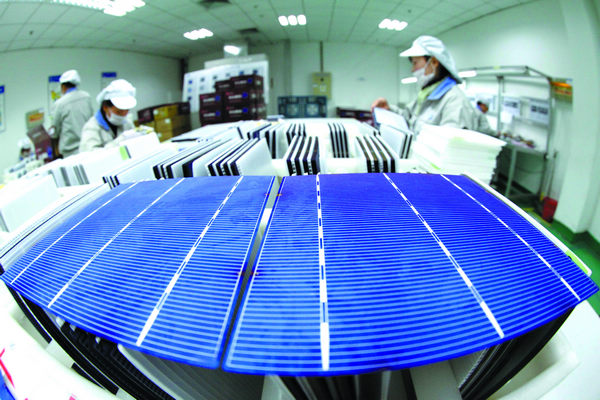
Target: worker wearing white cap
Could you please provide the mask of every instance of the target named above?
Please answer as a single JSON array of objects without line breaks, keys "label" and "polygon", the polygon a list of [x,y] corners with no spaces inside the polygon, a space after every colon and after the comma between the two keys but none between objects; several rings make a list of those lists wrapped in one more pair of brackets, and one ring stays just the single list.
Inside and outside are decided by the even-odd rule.
[{"label": "worker wearing white cap", "polygon": [[[458,75],[453,58],[440,40],[431,36],[420,36],[415,40],[410,48],[399,54],[403,57],[408,57],[412,65],[413,76],[417,78],[417,84],[420,89],[416,100],[410,103],[402,113],[408,122],[409,128],[418,133],[424,123],[428,124],[468,129],[474,129],[475,110],[457,84],[463,81]],[[386,99],[380,98],[373,103],[372,107],[380,107],[399,112],[399,108],[389,105]]]},{"label": "worker wearing white cap", "polygon": [[107,145],[115,145],[120,143],[122,133],[133,128],[133,124],[127,119],[127,115],[130,109],[134,108],[137,104],[136,97],[136,89],[127,81],[123,79],[113,80],[105,89],[103,89],[96,98],[101,107],[96,113],[85,125],[82,132],[82,138],[79,149],[80,152],[87,151],[103,147]]},{"label": "worker wearing white cap", "polygon": [[93,115],[93,107],[91,101],[90,95],[86,92],[77,88],[80,83],[80,76],[76,70],[68,70],[61,75],[59,79],[61,86],[61,91],[63,95],[54,103],[52,111],[52,121],[54,129],[50,129],[51,136],[59,141],[59,153],[65,157],[74,154],[78,152],[82,129],[87,120]]}]

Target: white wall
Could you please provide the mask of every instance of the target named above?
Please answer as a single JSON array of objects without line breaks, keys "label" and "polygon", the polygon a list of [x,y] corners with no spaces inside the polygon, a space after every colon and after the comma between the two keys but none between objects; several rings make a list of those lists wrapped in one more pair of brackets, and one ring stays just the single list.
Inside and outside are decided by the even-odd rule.
[{"label": "white wall", "polygon": [[[569,78],[573,77],[573,61],[570,55],[565,23],[559,0],[541,0],[508,9],[479,19],[443,33],[440,37],[451,51],[459,68],[484,67],[503,65],[527,65],[551,76]],[[569,102],[558,101],[555,108],[554,125],[554,148],[558,152],[549,196],[556,198],[560,196],[569,159],[568,143],[572,132],[572,106]],[[523,156],[517,166],[516,179],[534,192],[539,185],[541,161]],[[505,92],[538,98],[548,97],[546,84],[542,81],[538,83],[507,83]],[[516,124],[515,129],[521,132],[512,132],[535,140],[543,151],[543,132],[537,132],[535,128]],[[494,86],[493,93],[498,90]]]},{"label": "white wall", "polygon": [[[399,75],[408,76],[411,70],[407,61],[403,66],[398,55],[399,49],[389,46],[352,44],[348,43],[323,43],[324,72],[332,72],[332,99],[328,100],[329,116],[335,116],[335,107],[369,109],[376,97],[385,97],[394,104],[398,103],[403,92],[405,101],[413,95],[413,87],[399,87]],[[277,114],[277,97],[292,95],[300,96],[312,95],[312,73],[320,71],[319,42],[281,42],[273,45],[249,47],[249,54],[266,54],[268,58],[271,78],[270,87],[271,91],[268,114]],[[192,56],[188,61],[188,70],[192,71],[205,68],[203,62],[224,57],[221,52]]]},{"label": "white wall", "polygon": [[3,53],[0,69],[0,85],[5,85],[6,121],[6,130],[0,133],[0,171],[14,164],[18,158],[17,140],[26,136],[25,113],[42,107],[48,115],[48,76],[59,75],[67,69],[78,69],[83,83],[79,86],[93,97],[93,106],[97,106],[95,99],[101,88],[101,72],[116,71],[117,77],[127,79],[136,87],[138,104],[133,111],[134,119],[138,116],[136,110],[157,104],[175,101],[180,101],[182,85],[179,60],[168,58],[118,51],[90,49],[43,49]]},{"label": "white wall", "polygon": [[574,232],[590,231],[596,238],[600,238],[600,207],[599,203],[600,193],[600,123],[597,110],[600,110],[600,2],[596,0],[560,0],[560,5],[563,12],[567,28],[568,48],[567,56],[573,61],[574,96],[573,103],[573,122],[569,146],[570,156],[565,178],[564,189],[560,197],[556,217]]}]

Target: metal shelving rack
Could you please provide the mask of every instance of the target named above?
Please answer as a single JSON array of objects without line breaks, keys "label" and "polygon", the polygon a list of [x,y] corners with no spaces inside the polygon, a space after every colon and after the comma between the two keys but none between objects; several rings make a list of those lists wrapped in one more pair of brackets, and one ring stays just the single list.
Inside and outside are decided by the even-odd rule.
[{"label": "metal shelving rack", "polygon": [[547,137],[545,149],[542,151],[521,146],[508,142],[507,146],[510,150],[510,164],[504,196],[514,199],[520,197],[519,195],[511,195],[511,192],[518,153],[523,153],[535,155],[539,155],[543,160],[543,169],[539,189],[536,194],[539,199],[547,193],[550,183],[551,171],[553,167],[553,163],[556,153],[553,149],[553,134],[554,126],[553,118],[554,102],[552,84],[554,78],[540,71],[528,66],[496,66],[494,67],[478,67],[463,69],[460,74],[463,79],[471,79],[479,77],[487,78],[491,77],[495,77],[498,85],[497,116],[498,120],[496,131],[500,137],[502,126],[501,118],[503,103],[503,95],[506,78],[513,78],[538,79],[547,81],[548,85],[548,114]]}]

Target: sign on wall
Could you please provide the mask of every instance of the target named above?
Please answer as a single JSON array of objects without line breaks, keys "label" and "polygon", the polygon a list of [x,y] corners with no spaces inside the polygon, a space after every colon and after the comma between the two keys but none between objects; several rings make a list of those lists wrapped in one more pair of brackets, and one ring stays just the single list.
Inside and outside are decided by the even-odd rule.
[{"label": "sign on wall", "polygon": [[0,85],[0,132],[4,132],[6,127],[5,122],[5,87],[4,85]]},{"label": "sign on wall", "polygon": [[540,123],[547,124],[549,123],[549,102],[541,100],[535,100],[531,99],[529,107],[529,119]]},{"label": "sign on wall", "polygon": [[[61,75],[53,75],[48,77],[48,108],[50,120],[52,117],[52,112],[54,103],[62,96],[61,87],[59,80]],[[51,125],[54,121],[50,121]]]},{"label": "sign on wall", "polygon": [[312,73],[312,86],[314,95],[327,96],[328,100],[332,98],[331,90],[332,91],[331,85],[332,83],[332,74],[329,72],[319,72],[315,73]]},{"label": "sign on wall", "polygon": [[101,90],[108,86],[112,81],[117,79],[117,72],[102,72],[101,75]]}]

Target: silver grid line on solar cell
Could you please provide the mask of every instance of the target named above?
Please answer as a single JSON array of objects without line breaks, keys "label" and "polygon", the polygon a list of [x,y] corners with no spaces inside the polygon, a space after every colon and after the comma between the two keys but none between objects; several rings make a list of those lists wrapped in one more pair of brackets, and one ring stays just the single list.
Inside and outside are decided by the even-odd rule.
[{"label": "silver grid line on solar cell", "polygon": [[206,225],[194,244],[189,251],[176,272],[173,276],[154,308],[150,316],[146,322],[136,342],[136,346],[140,346],[154,323],[164,304],[188,263],[210,227],[217,217],[222,208],[223,208],[244,177],[242,175],[236,182],[230,191],[222,202]]},{"label": "silver grid line on solar cell", "polygon": [[78,227],[82,223],[93,215],[98,211],[110,203],[116,198],[120,196],[138,183],[136,183],[128,187],[122,191],[118,193],[113,197],[109,199],[87,215],[79,221],[74,225],[67,231],[58,238],[49,246],[45,249],[32,261],[22,270],[20,272],[17,276],[12,279],[10,283],[14,284],[17,279],[34,263],[42,256],[51,248],[74,229]]},{"label": "silver grid line on solar cell", "polygon": [[[120,235],[144,214],[148,209],[154,205],[184,180],[179,180],[172,186],[155,199],[146,207],[124,226],[100,248],[96,252],[69,280],[59,291],[49,303],[48,302],[47,308],[51,308],[52,306],[65,291],[97,257]],[[72,227],[67,233],[71,231]]]},{"label": "silver grid line on solar cell", "polygon": [[495,218],[506,228],[513,234],[535,254],[561,281],[576,298],[579,302],[581,299],[577,293],[573,289],[555,269],[548,263],[546,259],[542,256],[526,241],[517,233],[501,219],[486,207],[480,202],[458,185],[452,181],[442,174],[441,176],[450,183],[466,195],[480,206]]},{"label": "silver grid line on solar cell", "polygon": [[[392,173],[301,176],[284,178],[265,233],[261,250],[234,326],[223,364],[224,370],[241,373],[317,376],[360,373],[386,368],[407,368],[468,354],[513,338],[551,321],[597,291],[592,281],[550,240],[502,201],[465,177]],[[329,338],[326,347],[320,327],[326,309]]]},{"label": "silver grid line on solar cell", "polygon": [[434,239],[453,265],[479,304],[488,319],[500,337],[503,338],[504,334],[496,319],[487,304],[459,264],[449,251],[442,241],[436,234],[423,217],[406,197],[402,191],[398,188],[385,172],[383,175],[398,193],[424,225]]},{"label": "silver grid line on solar cell", "polygon": [[[258,227],[274,181],[273,177],[245,177],[211,177],[159,180],[118,186],[78,211],[48,234],[5,272],[0,279],[8,283],[37,256],[37,261],[11,286],[22,295],[44,307],[66,286],[49,310],[62,319],[93,334],[151,355],[208,368],[219,367],[223,343]],[[139,346],[135,344],[158,303],[160,311],[146,329],[145,337]],[[115,199],[72,230],[74,225],[106,201],[110,196]],[[47,248],[59,237],[63,237],[51,249]],[[127,193],[116,197],[125,188]]]}]

